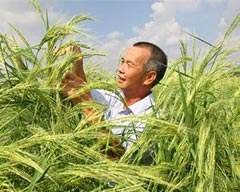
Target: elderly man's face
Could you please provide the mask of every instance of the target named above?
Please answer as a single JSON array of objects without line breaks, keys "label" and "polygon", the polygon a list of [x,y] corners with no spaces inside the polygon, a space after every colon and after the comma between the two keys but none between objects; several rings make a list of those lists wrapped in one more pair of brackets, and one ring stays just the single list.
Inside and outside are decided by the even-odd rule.
[{"label": "elderly man's face", "polygon": [[125,53],[121,60],[121,62],[118,69],[118,79],[117,84],[118,82],[118,87],[124,91],[137,91],[143,87],[145,78],[144,69],[144,62],[145,64],[150,55],[150,50],[146,48],[136,47],[132,47]]}]

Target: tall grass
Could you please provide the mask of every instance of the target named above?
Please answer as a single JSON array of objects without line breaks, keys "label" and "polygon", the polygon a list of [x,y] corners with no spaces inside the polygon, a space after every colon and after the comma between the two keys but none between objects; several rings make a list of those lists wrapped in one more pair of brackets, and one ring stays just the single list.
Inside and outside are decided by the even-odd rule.
[{"label": "tall grass", "polygon": [[[200,56],[196,51],[196,45],[193,46],[193,56],[189,55],[188,46],[182,42],[181,57],[171,62],[166,75],[161,84],[154,88],[156,103],[154,113],[144,118],[134,117],[118,120],[123,121],[128,120],[146,123],[145,130],[135,145],[118,160],[112,160],[100,153],[100,149],[107,144],[100,139],[105,136],[100,130],[107,127],[112,130],[114,122],[110,121],[101,121],[91,125],[91,119],[103,115],[103,106],[96,103],[84,103],[74,106],[59,94],[60,89],[59,84],[62,76],[66,71],[71,70],[71,63],[78,58],[70,53],[63,58],[54,52],[54,47],[60,44],[60,49],[73,44],[78,44],[84,48],[83,57],[91,57],[99,54],[94,48],[73,39],[73,35],[77,33],[81,37],[86,35],[79,28],[79,23],[92,18],[78,15],[65,25],[57,25],[49,26],[47,15],[44,16],[37,1],[32,1],[42,20],[46,33],[38,45],[33,46],[28,43],[20,31],[13,27],[21,42],[6,35],[1,35],[0,42],[0,109],[1,113],[0,124],[0,191],[7,191],[205,191],[240,191],[240,91],[239,87],[240,81],[235,69],[236,63],[231,63],[229,56],[233,53],[239,51],[239,43],[233,48],[225,48],[225,43],[240,21],[240,14],[236,17],[223,40],[213,47],[204,55]],[[79,91],[78,95],[92,88],[103,88],[114,91],[116,87],[111,74],[99,68],[95,69],[89,67],[87,71],[88,78],[91,83],[85,88]],[[81,114],[81,108],[90,106],[99,109],[97,113],[90,117],[86,117]],[[110,187],[109,183],[115,183],[114,187]],[[160,113],[160,117],[155,114]]]}]

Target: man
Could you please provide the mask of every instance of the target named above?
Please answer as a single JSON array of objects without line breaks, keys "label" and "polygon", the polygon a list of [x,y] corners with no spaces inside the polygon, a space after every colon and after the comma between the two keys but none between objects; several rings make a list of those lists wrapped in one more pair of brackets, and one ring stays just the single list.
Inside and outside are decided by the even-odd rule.
[{"label": "man", "polygon": [[[94,100],[106,104],[107,108],[104,118],[106,120],[110,119],[115,120],[119,118],[134,115],[136,116],[143,115],[152,111],[152,107],[154,104],[154,98],[151,90],[163,77],[165,73],[167,65],[167,57],[163,51],[160,48],[153,44],[148,42],[139,42],[134,44],[131,48],[129,48],[121,59],[118,70],[117,84],[120,90],[120,94],[124,98],[125,102],[117,95],[108,91],[100,90],[92,90],[91,93],[85,93],[78,97],[72,98],[72,102],[76,104],[80,102]],[[74,65],[74,69],[73,72],[67,73],[62,80],[63,89],[62,94],[67,97],[72,96],[79,86],[84,86],[87,82],[87,80],[83,68],[83,60],[79,59]],[[144,129],[144,124],[134,124],[130,121],[126,121],[116,126],[117,128],[111,130],[114,135],[122,135],[122,139],[117,144],[121,143],[126,151],[137,139],[139,135]],[[87,116],[91,115],[94,112],[88,108],[82,112]],[[76,53],[81,53],[80,47],[74,46],[72,50]]]}]

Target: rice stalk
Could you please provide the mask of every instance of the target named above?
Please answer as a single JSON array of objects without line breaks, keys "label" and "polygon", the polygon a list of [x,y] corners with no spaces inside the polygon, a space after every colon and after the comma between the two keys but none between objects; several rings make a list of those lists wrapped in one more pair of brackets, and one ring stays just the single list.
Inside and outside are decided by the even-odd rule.
[{"label": "rice stalk", "polygon": [[[15,37],[10,38],[6,35],[0,35],[0,109],[1,114],[0,139],[0,190],[7,191],[161,191],[238,191],[240,187],[239,179],[240,175],[240,137],[239,130],[240,100],[239,77],[236,65],[228,58],[234,53],[239,51],[239,45],[229,48],[224,47],[225,43],[239,23],[239,14],[235,19],[221,42],[211,46],[209,51],[204,55],[196,52],[196,44],[192,45],[193,55],[189,55],[187,46],[184,42],[180,42],[182,56],[176,60],[171,62],[165,77],[153,91],[156,101],[153,113],[142,117],[128,117],[115,120],[101,121],[91,124],[92,120],[100,118],[104,113],[104,106],[94,102],[86,102],[73,106],[68,100],[60,95],[59,83],[63,74],[67,71],[72,70],[71,63],[77,60],[80,56],[86,58],[103,55],[92,47],[81,42],[76,41],[71,37],[75,34],[86,36],[77,26],[78,23],[90,19],[81,15],[75,17],[65,25],[49,25],[47,13],[45,17],[37,1],[32,1],[44,24],[46,33],[38,45],[30,45],[20,31],[12,26],[17,35],[22,41],[20,46]],[[115,129],[120,124],[125,122],[144,123],[146,128],[135,144],[119,159],[112,160],[106,155],[101,153],[101,148],[109,143],[111,136],[101,133],[102,129]],[[73,97],[78,96],[95,88],[101,88],[118,93],[116,83],[110,79],[114,76],[100,68],[91,68],[90,63],[86,69],[90,84],[78,91]],[[64,58],[54,52],[54,47],[58,44],[61,50],[76,43],[85,49],[81,55],[68,54]],[[81,114],[81,110],[92,106],[96,112],[92,116],[86,117]],[[130,130],[132,127],[124,127]]]}]

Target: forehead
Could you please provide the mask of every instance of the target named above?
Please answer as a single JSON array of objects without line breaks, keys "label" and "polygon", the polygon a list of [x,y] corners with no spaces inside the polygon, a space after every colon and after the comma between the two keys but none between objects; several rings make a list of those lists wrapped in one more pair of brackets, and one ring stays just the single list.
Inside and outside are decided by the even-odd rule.
[{"label": "forehead", "polygon": [[134,62],[140,62],[140,61],[144,62],[149,58],[150,54],[150,50],[147,48],[138,47],[134,46],[134,47],[129,48],[125,53],[123,58],[126,60],[128,60]]}]

